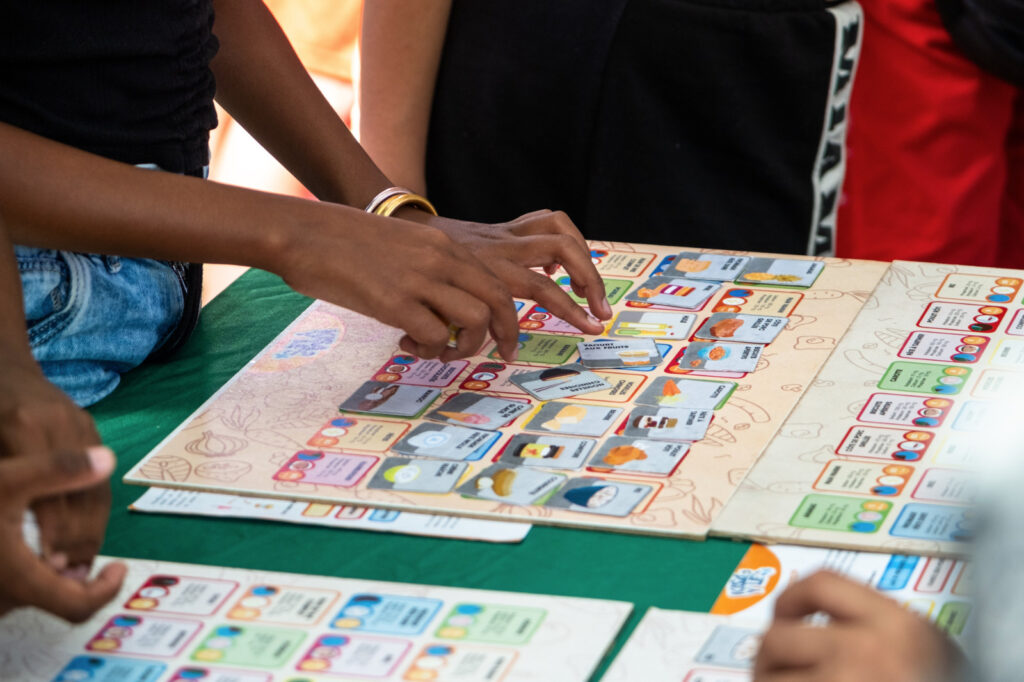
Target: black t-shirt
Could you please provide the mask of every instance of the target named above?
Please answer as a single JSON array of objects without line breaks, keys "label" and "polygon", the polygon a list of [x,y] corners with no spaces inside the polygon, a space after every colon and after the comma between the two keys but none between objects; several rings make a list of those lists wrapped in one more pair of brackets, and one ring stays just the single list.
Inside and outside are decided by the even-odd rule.
[{"label": "black t-shirt", "polygon": [[83,150],[131,164],[154,163],[171,172],[194,171],[209,163],[208,134],[217,123],[213,102],[215,83],[209,64],[219,46],[212,32],[213,12],[211,0],[34,0],[0,3],[0,117],[2,121]]}]

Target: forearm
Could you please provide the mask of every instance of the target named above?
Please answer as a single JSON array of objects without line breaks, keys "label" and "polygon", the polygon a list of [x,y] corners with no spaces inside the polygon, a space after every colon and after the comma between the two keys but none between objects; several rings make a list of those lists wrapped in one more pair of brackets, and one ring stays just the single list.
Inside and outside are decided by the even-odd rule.
[{"label": "forearm", "polygon": [[35,364],[31,352],[24,322],[25,318],[19,276],[12,245],[7,234],[2,215],[0,215],[0,319],[5,321],[0,327],[0,357],[4,358],[4,365],[15,364],[23,366],[31,366]]},{"label": "forearm", "polygon": [[217,101],[319,199],[360,207],[365,206],[377,192],[390,184],[362,149],[339,117],[314,84],[271,14],[259,0],[215,0],[215,32],[220,42],[220,49],[211,66],[217,79]]},{"label": "forearm", "polygon": [[447,0],[421,0],[411,3],[406,0],[372,0],[365,3],[363,16],[359,95],[360,117],[360,142],[384,173],[396,183],[426,193],[424,169],[427,137],[434,89],[444,43],[451,2]]}]

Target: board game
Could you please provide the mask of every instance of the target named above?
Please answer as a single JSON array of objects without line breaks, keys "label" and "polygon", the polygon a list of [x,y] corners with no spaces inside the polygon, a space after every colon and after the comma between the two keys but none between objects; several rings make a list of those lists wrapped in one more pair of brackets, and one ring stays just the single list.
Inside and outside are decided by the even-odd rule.
[{"label": "board game", "polygon": [[343,679],[418,680],[473,682],[519,681],[582,682],[588,680],[633,608],[631,603],[321,577],[126,559],[129,571],[120,595],[88,621],[76,627],[33,609],[22,609],[0,618],[0,679],[24,682],[326,682]]},{"label": "board game", "polygon": [[990,460],[1013,455],[1022,434],[1024,359],[1024,309],[1020,301],[1024,272],[895,261],[784,426],[713,525],[713,534],[772,542],[786,542],[878,551],[955,556],[963,553],[972,531],[978,471]]},{"label": "board game", "polygon": [[[600,340],[584,335],[531,302],[520,301],[520,350],[515,364],[497,358],[489,341],[474,358],[443,364],[406,355],[397,347],[399,332],[360,315],[318,301],[127,475],[126,482],[213,492],[693,538],[705,538],[711,523],[804,393],[887,269],[887,263],[729,253],[616,243],[593,243],[591,255],[603,277],[615,315]],[[568,277],[556,273],[556,282],[570,292]]]}]

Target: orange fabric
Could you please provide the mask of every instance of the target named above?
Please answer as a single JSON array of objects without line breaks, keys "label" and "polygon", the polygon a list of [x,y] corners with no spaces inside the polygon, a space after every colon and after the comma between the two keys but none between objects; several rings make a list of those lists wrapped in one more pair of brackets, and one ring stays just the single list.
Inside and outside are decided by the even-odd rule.
[{"label": "orange fabric", "polygon": [[362,0],[264,0],[288,37],[301,60],[307,69],[347,82],[353,81],[352,66],[360,30]]},{"label": "orange fabric", "polygon": [[917,260],[1024,268],[1024,97],[1017,88],[981,70],[959,52],[942,25],[932,0],[860,0],[866,14],[863,48],[851,102],[845,199],[838,216],[837,255],[844,257]]}]

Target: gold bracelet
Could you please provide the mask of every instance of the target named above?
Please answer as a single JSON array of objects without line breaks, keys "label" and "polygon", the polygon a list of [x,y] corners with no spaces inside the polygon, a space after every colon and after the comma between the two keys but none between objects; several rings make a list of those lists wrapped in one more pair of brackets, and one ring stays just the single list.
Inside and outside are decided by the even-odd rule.
[{"label": "gold bracelet", "polygon": [[406,206],[413,206],[422,209],[435,216],[438,214],[434,206],[423,196],[407,191],[406,191],[389,196],[380,203],[373,212],[378,215],[387,217],[392,215],[400,208]]}]

